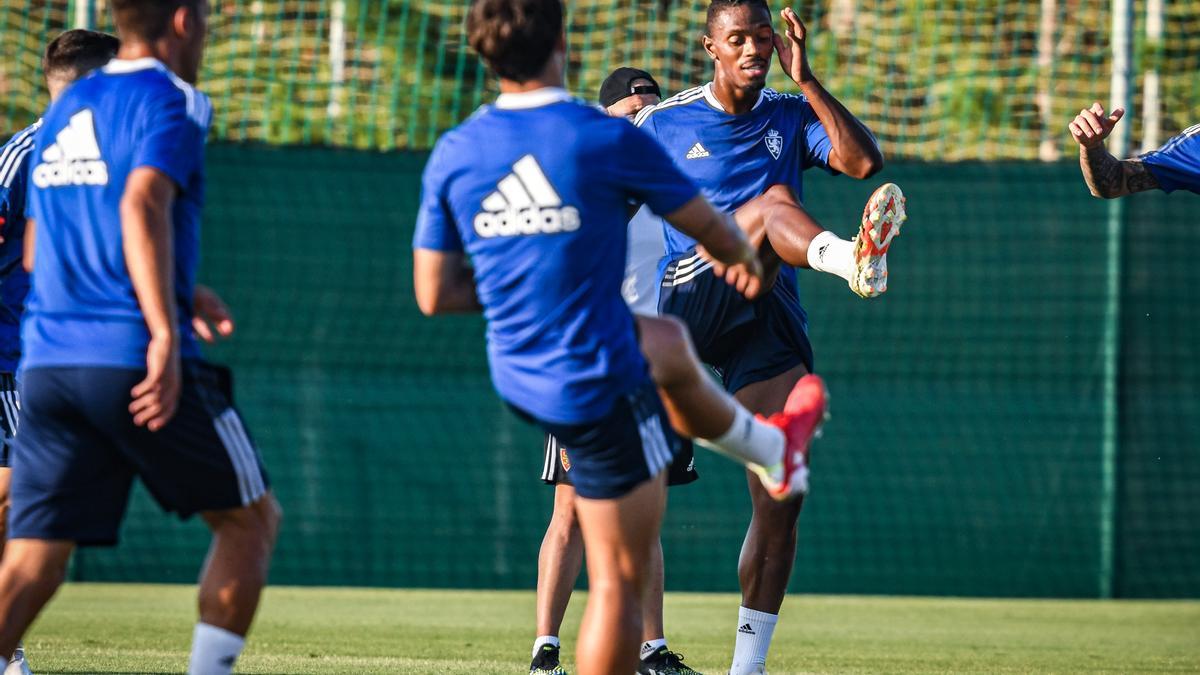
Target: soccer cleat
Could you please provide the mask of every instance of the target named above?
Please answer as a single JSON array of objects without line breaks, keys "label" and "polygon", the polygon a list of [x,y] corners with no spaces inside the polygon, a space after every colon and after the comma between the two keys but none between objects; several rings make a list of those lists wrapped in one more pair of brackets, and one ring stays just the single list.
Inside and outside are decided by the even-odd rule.
[{"label": "soccer cleat", "polygon": [[878,188],[871,196],[864,210],[860,230],[854,239],[855,249],[854,253],[855,269],[849,284],[852,291],[863,298],[873,298],[887,291],[888,273],[886,256],[893,238],[899,234],[901,226],[907,218],[905,207],[906,200],[900,188],[891,182]]},{"label": "soccer cleat", "polygon": [[662,646],[656,651],[639,661],[638,675],[687,675],[691,674],[700,675],[698,671],[694,670],[683,663],[684,657],[680,654],[669,650],[666,646]]},{"label": "soccer cleat", "polygon": [[567,671],[560,666],[560,647],[549,644],[544,644],[534,657],[531,663],[529,671],[531,675],[568,675]]},{"label": "soccer cleat", "polygon": [[786,441],[783,460],[780,464],[769,468],[752,464],[748,467],[757,474],[770,495],[777,500],[782,501],[806,494],[808,490],[808,460],[811,441],[820,436],[822,426],[828,418],[828,395],[822,379],[810,373],[799,380],[788,397],[783,412],[774,414],[764,421],[784,431]]},{"label": "soccer cleat", "polygon": [[25,658],[23,647],[18,646],[4,671],[4,675],[32,675],[32,672]]}]

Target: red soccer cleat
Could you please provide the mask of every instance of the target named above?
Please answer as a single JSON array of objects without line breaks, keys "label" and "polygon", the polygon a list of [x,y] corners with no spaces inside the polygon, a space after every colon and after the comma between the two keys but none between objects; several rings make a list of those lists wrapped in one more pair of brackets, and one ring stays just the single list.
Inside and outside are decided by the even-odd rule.
[{"label": "red soccer cleat", "polygon": [[749,466],[757,474],[770,495],[779,501],[783,501],[806,494],[808,490],[808,459],[811,441],[820,436],[822,426],[828,418],[828,395],[823,381],[818,375],[808,374],[799,380],[788,397],[783,411],[766,418],[766,422],[781,429],[785,435],[785,450],[782,462],[771,469],[755,465]]}]

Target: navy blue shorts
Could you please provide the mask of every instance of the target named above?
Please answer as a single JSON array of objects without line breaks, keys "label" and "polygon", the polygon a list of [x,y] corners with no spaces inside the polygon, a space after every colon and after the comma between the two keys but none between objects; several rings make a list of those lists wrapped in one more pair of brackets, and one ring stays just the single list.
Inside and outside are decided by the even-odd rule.
[{"label": "navy blue shorts", "polygon": [[232,403],[231,375],[226,368],[190,361],[185,363],[181,396],[175,417],[157,433],[135,425],[129,411],[132,388],[145,377],[145,370],[97,367],[33,368],[23,372],[21,384],[22,420],[13,458],[9,537],[67,540],[83,545],[110,545],[116,543],[134,476],[139,477],[162,508],[185,518],[197,512],[224,510],[248,505],[266,494],[268,481],[257,451]]},{"label": "navy blue shorts", "polygon": [[536,424],[570,448],[571,477],[578,496],[591,499],[613,499],[623,496],[666,469],[682,449],[683,443],[671,428],[654,384],[649,379],[633,391],[617,398],[608,414],[596,421],[579,424],[562,424],[541,420],[513,406],[519,416]]},{"label": "navy blue shorts", "polygon": [[[571,458],[574,454],[558,441],[556,437],[550,434],[545,434],[544,445],[545,452],[541,477],[544,484],[551,485],[562,485],[573,486],[573,475],[571,471],[574,465]],[[690,439],[680,437],[681,449],[668,467],[667,486],[687,485],[698,480],[699,475],[695,468],[694,445]]]},{"label": "navy blue shorts", "polygon": [[765,294],[752,302],[711,271],[711,265],[702,261],[693,249],[675,257],[665,269],[659,300],[659,312],[681,318],[688,327],[701,360],[719,373],[727,390],[735,393],[748,385],[768,380],[802,364],[813,372],[813,351],[807,335],[807,318],[793,285],[782,278]]},{"label": "navy blue shorts", "polygon": [[16,379],[12,373],[0,372],[0,433],[4,434],[0,445],[0,468],[7,468],[11,466],[11,454],[19,422],[20,405]]}]

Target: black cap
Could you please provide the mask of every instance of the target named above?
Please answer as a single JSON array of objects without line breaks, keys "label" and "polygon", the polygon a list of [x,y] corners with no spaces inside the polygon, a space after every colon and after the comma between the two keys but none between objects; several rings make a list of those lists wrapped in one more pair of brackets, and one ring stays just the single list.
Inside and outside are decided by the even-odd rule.
[{"label": "black cap", "polygon": [[603,107],[607,108],[621,100],[633,94],[631,83],[638,79],[646,79],[652,83],[656,94],[661,97],[661,91],[657,82],[648,72],[636,68],[622,67],[615,70],[603,81],[599,93],[599,101]]}]

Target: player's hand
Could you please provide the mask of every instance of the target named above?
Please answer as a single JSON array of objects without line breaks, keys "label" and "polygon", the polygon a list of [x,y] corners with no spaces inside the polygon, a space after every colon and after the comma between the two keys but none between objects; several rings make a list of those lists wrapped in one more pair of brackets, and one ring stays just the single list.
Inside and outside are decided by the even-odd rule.
[{"label": "player's hand", "polygon": [[781,12],[782,17],[788,26],[783,37],[776,32],[773,36],[773,42],[782,68],[797,84],[802,85],[814,78],[809,63],[806,52],[806,27],[797,14],[789,7],[785,7]]},{"label": "player's hand", "polygon": [[235,327],[232,317],[225,303],[211,288],[197,283],[194,290],[192,327],[198,337],[207,343],[214,343],[218,337],[227,338],[233,334]]},{"label": "player's hand", "polygon": [[1091,108],[1082,110],[1068,126],[1074,140],[1082,146],[1089,149],[1100,147],[1113,130],[1117,122],[1123,117],[1125,110],[1121,108],[1114,109],[1111,114],[1106,117],[1104,107],[1098,102],[1094,102]]},{"label": "player's hand", "polygon": [[753,248],[746,244],[742,249],[738,262],[726,264],[715,258],[701,246],[697,246],[697,253],[704,259],[712,263],[712,272],[720,277],[750,300],[756,299],[763,290],[763,268]]},{"label": "player's hand", "polygon": [[174,415],[177,409],[182,379],[178,337],[173,334],[152,336],[147,351],[147,377],[131,390],[133,400],[128,408],[136,425],[146,427],[153,432],[163,428]]}]

